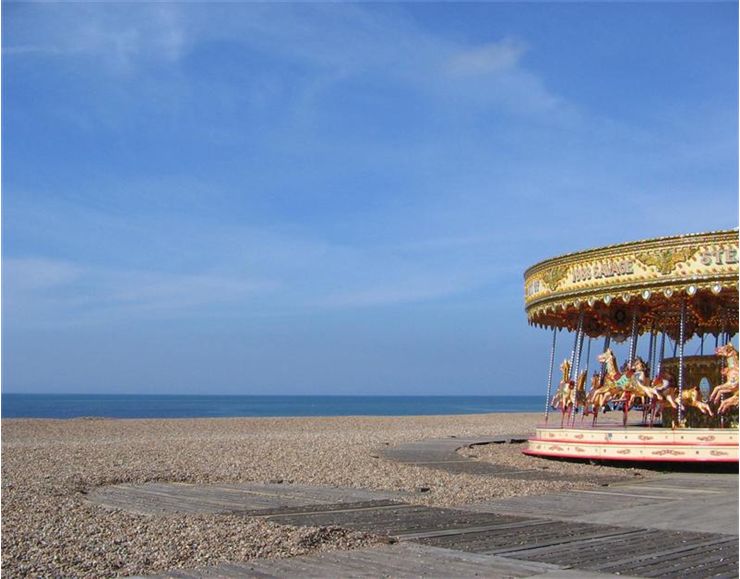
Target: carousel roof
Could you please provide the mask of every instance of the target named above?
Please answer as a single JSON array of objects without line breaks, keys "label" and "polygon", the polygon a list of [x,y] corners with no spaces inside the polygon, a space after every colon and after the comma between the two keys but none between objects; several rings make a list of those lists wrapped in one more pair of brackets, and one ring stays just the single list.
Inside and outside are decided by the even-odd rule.
[{"label": "carousel roof", "polygon": [[653,330],[665,331],[675,339],[678,335],[681,304],[685,301],[687,308],[686,336],[738,332],[738,230],[726,230],[651,239],[620,244],[563,255],[536,264],[525,272],[525,307],[530,324],[546,327],[573,329],[577,328],[579,316],[583,313],[583,327],[586,334],[593,337],[609,334],[616,338],[629,335],[634,318],[640,333]]}]

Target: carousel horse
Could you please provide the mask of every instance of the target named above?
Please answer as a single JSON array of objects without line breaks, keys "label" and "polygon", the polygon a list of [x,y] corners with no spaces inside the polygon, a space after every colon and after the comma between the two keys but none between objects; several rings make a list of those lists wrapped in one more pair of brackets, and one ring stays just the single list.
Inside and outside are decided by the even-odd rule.
[{"label": "carousel horse", "polygon": [[[563,402],[560,408],[563,414],[563,419],[561,423],[565,422],[573,427],[575,423],[575,418],[579,408],[582,408],[585,412],[586,404],[586,395],[585,384],[587,376],[587,371],[583,370],[574,383],[571,379],[566,395],[562,398]],[[567,413],[567,421],[564,419]]]},{"label": "carousel horse", "polygon": [[607,381],[605,376],[602,383],[602,377],[599,373],[594,373],[591,383],[591,389],[587,395],[586,408],[590,408],[590,411],[584,411],[584,414],[593,412],[592,426],[596,426],[599,412],[609,402],[620,398],[622,394],[622,390],[611,383]]},{"label": "carousel horse", "polygon": [[654,396],[648,405],[647,414],[649,418],[649,424],[652,426],[659,417],[663,415],[666,409],[670,408],[675,410],[679,407],[675,398],[674,385],[673,378],[665,372],[661,372],[652,381],[651,386],[656,392],[655,398]]},{"label": "carousel horse", "polygon": [[584,409],[584,416],[592,413],[596,413],[600,407],[596,407],[594,398],[596,397],[597,393],[601,386],[601,378],[600,373],[594,372],[591,379],[591,386],[586,396],[586,406]]},{"label": "carousel horse", "polygon": [[560,366],[560,369],[562,373],[562,378],[550,402],[550,406],[554,409],[558,409],[561,407],[564,394],[571,382],[572,382],[569,377],[570,371],[570,363],[566,358]]},{"label": "carousel horse", "polygon": [[[723,414],[732,408],[738,407],[738,387],[739,379],[738,354],[731,342],[726,345],[719,347],[714,351],[716,355],[725,357],[726,361],[726,367],[722,370],[722,374],[725,378],[725,382],[714,388],[709,398],[709,402],[716,403],[720,402],[718,413]],[[729,398],[722,400],[722,397],[729,394]]]},{"label": "carousel horse", "polygon": [[[670,375],[662,371],[654,378],[653,385],[658,391],[663,399],[660,405],[663,409],[670,407],[674,410],[677,410],[679,406],[679,390],[674,378]],[[689,407],[696,408],[700,413],[711,416],[714,415],[710,406],[704,402],[700,388],[697,386],[683,388],[681,396],[680,403],[682,409]],[[674,420],[673,427],[677,426]]]},{"label": "carousel horse", "polygon": [[628,369],[626,372],[619,372],[615,356],[611,349],[607,349],[596,357],[598,361],[605,365],[604,387],[611,388],[616,395],[613,399],[617,399],[623,403],[623,425],[626,426],[629,410],[637,398],[643,398],[647,394],[642,388],[632,383],[632,371]]},{"label": "carousel horse", "polygon": [[575,382],[570,379],[570,374],[571,364],[566,358],[560,366],[562,377],[555,394],[550,403],[552,408],[560,410],[562,414],[561,423],[561,428],[565,420],[565,415],[572,406],[572,402],[574,398],[575,386]]},{"label": "carousel horse", "polygon": [[580,407],[582,410],[582,420],[585,415],[588,402],[587,401],[587,395],[585,385],[587,378],[587,370],[583,370],[578,377],[573,395],[573,410],[572,421],[575,425],[575,415]]},{"label": "carousel horse", "polygon": [[631,369],[632,373],[630,377],[632,390],[634,391],[634,395],[633,399],[639,399],[643,409],[643,423],[646,423],[649,417],[652,425],[659,402],[663,402],[663,397],[658,389],[654,387],[651,383],[649,375],[649,369],[645,361],[638,356],[632,364]]}]

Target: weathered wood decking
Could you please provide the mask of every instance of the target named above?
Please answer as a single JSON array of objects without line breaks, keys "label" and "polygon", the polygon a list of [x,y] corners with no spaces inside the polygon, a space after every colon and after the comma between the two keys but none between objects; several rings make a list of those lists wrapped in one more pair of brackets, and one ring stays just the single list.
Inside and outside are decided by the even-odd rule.
[{"label": "weathered wood decking", "polygon": [[683,530],[733,535],[738,536],[738,474],[686,473],[664,473],[646,480],[613,483],[598,490],[579,490],[539,496],[516,497],[461,507],[470,510],[527,516],[545,516],[549,519],[661,530]]},{"label": "weathered wood decking", "polygon": [[516,578],[522,577],[588,579],[614,576],[592,572],[568,570],[564,571],[553,565],[538,563],[527,563],[500,557],[485,556],[411,543],[403,543],[396,545],[383,545],[378,547],[358,550],[337,552],[279,560],[264,560],[218,566],[197,571],[176,571],[165,576],[187,579],[199,579],[203,577],[233,577],[263,579],[274,579],[290,577],[311,578],[349,578],[389,577],[404,579],[424,577],[453,578],[461,577]]},{"label": "weathered wood decking", "polygon": [[350,505],[356,508],[360,505],[379,507],[405,501],[407,494],[398,493],[346,488],[319,487],[295,484],[240,484],[196,485],[181,483],[149,483],[141,485],[122,484],[97,489],[88,496],[88,500],[102,506],[150,515],[174,513],[233,513],[255,516],[285,513],[320,511],[324,509],[335,510]]},{"label": "weathered wood decking", "polygon": [[[396,543],[372,548],[279,560],[262,560],[189,571],[174,571],[166,575],[176,577],[234,576],[243,577],[470,577],[597,577],[602,576],[671,577],[738,577],[738,474],[703,474],[667,473],[645,480],[616,483],[593,490],[556,493],[543,496],[510,498],[449,509],[407,504],[403,493],[380,493],[351,489],[316,488],[299,485],[222,485],[210,487],[179,484],[123,485],[100,490],[90,496],[91,500],[107,506],[150,513],[187,512],[226,512],[263,517],[277,523],[301,526],[335,526],[387,536]],[[445,439],[383,450],[385,458],[457,472],[472,472],[466,468],[490,467],[489,475],[521,478],[554,473],[511,469],[471,461],[454,452],[461,446],[484,442],[480,439]]]}]

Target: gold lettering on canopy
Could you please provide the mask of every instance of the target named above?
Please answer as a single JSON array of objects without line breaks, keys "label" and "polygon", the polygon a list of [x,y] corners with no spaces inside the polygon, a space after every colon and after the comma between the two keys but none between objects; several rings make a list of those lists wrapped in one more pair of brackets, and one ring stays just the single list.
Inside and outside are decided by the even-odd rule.
[{"label": "gold lettering on canopy", "polygon": [[620,260],[616,261],[610,261],[598,262],[593,265],[576,266],[572,268],[571,277],[571,282],[576,283],[595,279],[608,278],[618,276],[630,275],[634,273],[634,263],[630,260]]},{"label": "gold lettering on canopy", "polygon": [[701,253],[700,258],[701,263],[706,266],[730,264],[738,264],[738,248],[733,246],[725,245],[706,249]]}]

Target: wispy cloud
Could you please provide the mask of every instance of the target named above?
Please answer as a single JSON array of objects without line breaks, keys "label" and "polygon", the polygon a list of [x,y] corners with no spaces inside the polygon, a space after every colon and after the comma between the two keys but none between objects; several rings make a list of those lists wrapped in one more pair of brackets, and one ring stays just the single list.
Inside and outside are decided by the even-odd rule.
[{"label": "wispy cloud", "polygon": [[105,268],[46,258],[4,258],[3,263],[3,288],[4,310],[11,325],[19,323],[31,327],[49,325],[53,326],[116,320],[141,316],[163,317],[196,315],[209,307],[249,302],[254,296],[274,288],[274,282],[247,279],[204,272],[197,274],[175,274],[162,272]]},{"label": "wispy cloud", "polygon": [[78,266],[72,263],[44,258],[36,258],[20,259],[6,258],[3,265],[6,276],[6,283],[3,289],[7,289],[11,286],[17,291],[29,292],[46,290],[72,283],[79,278],[83,270]]},{"label": "wispy cloud", "polygon": [[475,75],[485,75],[498,73],[516,68],[519,64],[522,56],[526,50],[525,44],[517,40],[508,38],[498,42],[493,42],[480,46],[473,47],[467,50],[462,49],[452,55],[447,62],[447,69],[451,74],[464,76]]},{"label": "wispy cloud", "polygon": [[156,65],[176,66],[185,57],[211,42],[225,42],[311,68],[311,75],[294,91],[297,104],[314,108],[332,87],[359,77],[377,77],[416,88],[431,98],[467,98],[470,105],[499,106],[521,113],[531,108],[538,113],[544,106],[551,110],[562,104],[562,100],[549,92],[523,62],[527,47],[524,41],[511,38],[494,38],[479,44],[452,42],[422,29],[402,10],[392,6],[372,7],[355,5],[289,4],[221,4],[156,3],[152,4],[126,4],[36,5],[17,9],[10,17],[14,25],[5,36],[3,50],[11,57],[41,56],[95,59],[111,73],[132,76],[140,69]]},{"label": "wispy cloud", "polygon": [[[5,280],[5,309],[10,321],[20,318],[38,323],[89,323],[124,317],[205,315],[222,306],[239,316],[279,314],[288,310],[298,312],[426,302],[431,300],[456,299],[491,283],[491,279],[518,273],[517,253],[490,251],[506,240],[506,231],[478,235],[466,234],[368,242],[331,241],[277,224],[263,228],[182,217],[164,222],[160,215],[121,215],[114,211],[85,208],[61,200],[42,211],[11,201],[7,211],[13,236],[56,247],[62,254],[86,256],[86,261],[14,256],[6,258],[3,264]],[[132,243],[148,250],[132,254]]]},{"label": "wispy cloud", "polygon": [[139,4],[91,3],[72,6],[67,4],[38,6],[20,5],[6,8],[9,12],[6,17],[14,24],[7,27],[4,35],[3,52],[9,57],[36,56],[90,58],[97,59],[113,72],[129,74],[146,61],[173,63],[181,57],[185,49],[186,37],[179,10],[171,3]]},{"label": "wispy cloud", "polygon": [[[357,308],[438,302],[447,298],[460,299],[470,292],[480,289],[490,284],[491,280],[519,273],[519,266],[486,267],[482,270],[459,270],[447,261],[446,268],[433,267],[426,271],[406,271],[400,276],[397,271],[390,279],[383,280],[375,279],[364,287],[357,287],[347,291],[334,292],[319,298],[316,305],[333,309],[340,308]],[[409,270],[414,266],[408,264]]]}]

